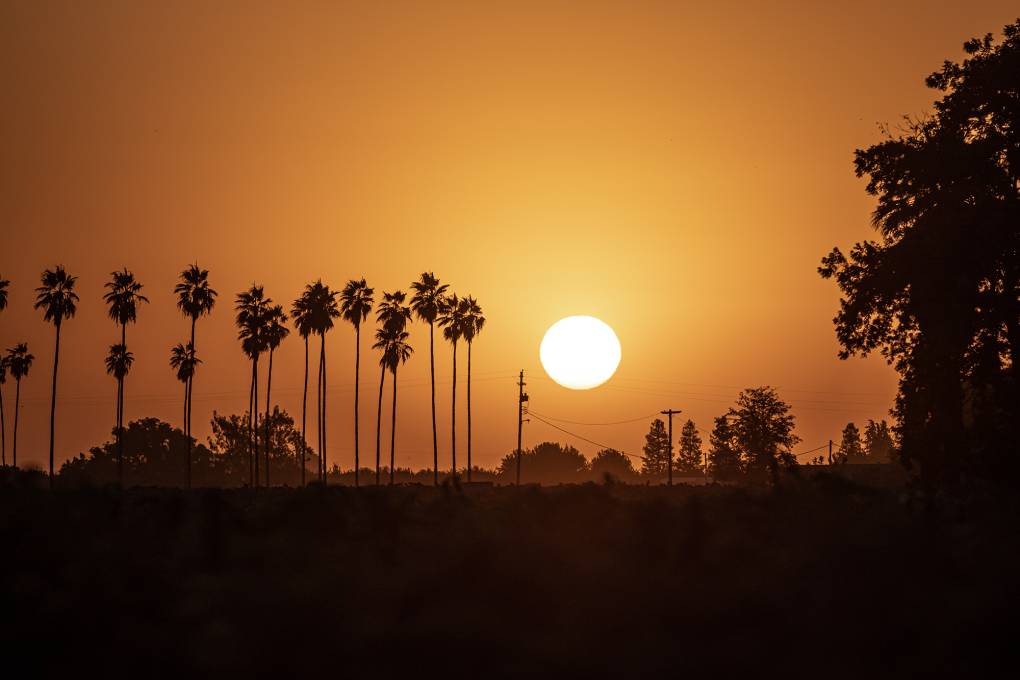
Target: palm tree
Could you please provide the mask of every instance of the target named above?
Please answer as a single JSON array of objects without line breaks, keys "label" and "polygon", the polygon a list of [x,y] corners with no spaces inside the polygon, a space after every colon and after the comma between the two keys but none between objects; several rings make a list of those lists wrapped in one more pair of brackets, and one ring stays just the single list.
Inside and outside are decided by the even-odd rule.
[{"label": "palm tree", "polygon": [[116,432],[118,447],[118,482],[122,487],[124,482],[123,475],[123,389],[124,379],[133,364],[134,357],[124,344],[116,344],[110,346],[109,352],[105,362],[107,373],[117,380],[118,388],[117,397]]},{"label": "palm tree", "polygon": [[[208,285],[208,270],[201,269],[197,264],[193,264],[181,272],[179,277],[180,281],[174,288],[174,292],[177,296],[177,305],[184,315],[190,318],[191,322],[190,337],[190,345],[193,349],[197,347],[195,338],[196,324],[199,317],[210,314],[215,304],[218,293]],[[184,428],[190,457],[193,381],[195,365],[186,387],[186,403]]]},{"label": "palm tree", "polygon": [[367,286],[367,281],[363,278],[359,280],[349,280],[340,295],[341,302],[340,307],[343,318],[354,326],[356,333],[355,409],[354,427],[355,449],[355,486],[359,485],[360,458],[359,437],[359,404],[360,354],[360,324],[372,311],[374,289]]},{"label": "palm tree", "polygon": [[315,283],[307,286],[304,294],[308,297],[309,314],[312,331],[320,336],[320,351],[317,396],[318,409],[317,418],[318,425],[319,475],[323,484],[327,483],[327,465],[326,458],[327,436],[326,393],[327,387],[325,334],[334,327],[334,321],[341,313],[337,303],[338,293],[333,291],[319,279]]},{"label": "palm tree", "polygon": [[285,324],[287,316],[283,309],[279,304],[268,309],[264,320],[263,331],[264,342],[269,352],[269,362],[267,372],[266,405],[266,413],[264,421],[265,431],[264,441],[265,447],[265,472],[266,488],[270,487],[270,443],[271,387],[273,360],[274,351],[286,337],[290,331]]},{"label": "palm tree", "polygon": [[121,326],[121,344],[126,346],[126,324],[136,321],[138,303],[148,303],[148,298],[139,292],[144,286],[135,280],[134,275],[125,268],[121,271],[115,271],[111,273],[112,280],[104,285],[109,291],[103,296],[109,307],[108,313],[110,318]]},{"label": "palm tree", "polygon": [[451,446],[452,475],[455,479],[457,473],[456,460],[456,396],[457,344],[463,333],[463,320],[466,310],[462,300],[457,295],[453,294],[442,299],[437,321],[443,329],[443,337],[453,345],[453,384],[452,388],[451,423],[452,432]]},{"label": "palm tree", "polygon": [[308,376],[309,370],[309,337],[314,330],[314,320],[312,314],[312,305],[309,291],[312,287],[308,285],[303,294],[292,303],[291,314],[296,329],[303,340],[304,346],[304,376],[302,406],[301,437],[301,448],[299,462],[301,477],[301,486],[305,486],[305,467],[307,459],[306,419]]},{"label": "palm tree", "polygon": [[411,300],[411,307],[417,317],[429,324],[431,407],[434,460],[434,485],[438,485],[438,452],[435,393],[434,334],[434,326],[439,312],[443,297],[449,285],[443,284],[430,272],[425,272],[420,275],[420,280],[410,284],[414,294]]},{"label": "palm tree", "polygon": [[407,342],[409,336],[407,332],[391,326],[386,326],[378,330],[376,335],[377,341],[375,348],[382,350],[381,365],[391,371],[393,386],[391,421],[391,445],[389,474],[390,478],[389,483],[393,486],[395,479],[395,426],[397,397],[396,380],[398,364],[405,363],[414,351]]},{"label": "palm tree", "polygon": [[[137,308],[140,303],[147,303],[148,299],[140,293],[143,285],[136,281],[132,273],[125,268],[121,271],[111,272],[111,281],[106,284],[108,291],[103,297],[109,306],[108,314],[110,318],[121,326],[121,341],[119,345],[111,346],[111,354],[107,361],[108,373],[114,374],[110,370],[110,359],[113,355],[113,347],[121,347],[120,354],[127,353],[126,336],[126,327],[129,322],[135,322],[137,318]],[[123,424],[124,396],[124,380],[130,368],[130,360],[126,369],[117,374],[117,412],[116,416],[118,443],[118,482],[123,486],[122,465],[122,434],[120,430]]]},{"label": "palm tree", "polygon": [[[406,294],[399,290],[392,293],[383,292],[383,300],[377,308],[377,320],[382,326],[376,333],[377,342],[373,345],[373,349],[386,350],[389,335],[404,331],[407,323],[411,317],[411,308],[405,305]],[[380,450],[381,428],[381,411],[385,372],[388,367],[385,351],[380,359],[381,374],[377,414],[376,463],[376,485],[380,485]]]},{"label": "palm tree", "polygon": [[265,324],[272,299],[264,297],[264,287],[253,284],[248,290],[237,294],[235,300],[236,322],[238,329],[238,338],[242,344],[242,350],[252,362],[252,371],[249,408],[249,452],[251,485],[256,489],[260,481],[257,434],[258,376],[258,361],[261,354],[267,349],[265,338]]},{"label": "palm tree", "polygon": [[44,319],[54,324],[56,333],[51,399],[49,453],[49,482],[52,489],[54,478],[54,442],[56,393],[59,359],[60,333],[63,321],[74,316],[79,298],[74,291],[76,277],[67,274],[62,265],[58,265],[55,270],[45,270],[41,276],[41,286],[36,289],[37,296],[34,308],[44,310]]},{"label": "palm tree", "polygon": [[8,288],[10,281],[5,279],[0,278],[0,311],[6,309],[8,300]]},{"label": "palm tree", "polygon": [[463,336],[468,345],[467,400],[467,474],[468,482],[471,481],[472,462],[471,458],[472,448],[471,390],[472,344],[474,339],[483,329],[485,321],[481,308],[473,297],[469,296],[464,299],[465,314],[463,318]]},{"label": "palm tree", "polygon": [[27,376],[35,357],[28,352],[27,343],[20,343],[13,348],[9,349],[6,359],[11,376],[16,380],[16,393],[12,447],[12,465],[17,468],[17,438],[19,414],[20,390],[20,382],[22,378]]},{"label": "palm tree", "polygon": [[[190,401],[190,387],[197,365],[201,363],[197,356],[193,345],[190,342],[186,345],[180,342],[171,349],[170,365],[176,372],[176,376],[184,385],[185,392],[184,401],[185,423],[187,423],[191,406]],[[185,434],[188,439],[187,456],[187,487],[191,488],[192,472],[192,460],[190,435]]]}]

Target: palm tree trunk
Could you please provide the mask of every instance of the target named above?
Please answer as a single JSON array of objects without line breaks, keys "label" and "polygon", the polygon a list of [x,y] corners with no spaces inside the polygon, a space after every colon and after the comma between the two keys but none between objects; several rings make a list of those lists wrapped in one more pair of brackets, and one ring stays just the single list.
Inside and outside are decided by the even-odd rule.
[{"label": "palm tree trunk", "polygon": [[354,427],[355,449],[354,482],[356,487],[359,486],[360,458],[359,457],[359,388],[360,366],[360,323],[355,325],[356,333],[356,362],[355,385],[355,397],[354,404],[355,410]]},{"label": "palm tree trunk", "polygon": [[320,361],[322,369],[322,448],[320,453],[322,461],[323,473],[323,484],[328,486],[327,449],[327,432],[328,428],[327,411],[327,374],[326,365],[325,332],[321,336],[321,354]]},{"label": "palm tree trunk", "polygon": [[[191,373],[186,382],[186,412],[185,419],[188,462],[188,488],[191,488],[192,445],[192,413],[194,372],[197,370],[197,366],[193,366]],[[191,331],[191,339],[190,343],[193,356],[197,356],[195,345],[196,329],[197,316],[192,316]]]},{"label": "palm tree trunk", "polygon": [[391,440],[390,463],[390,485],[393,486],[395,479],[395,427],[397,400],[396,364],[392,370],[393,388],[391,418]]},{"label": "palm tree trunk", "polygon": [[255,488],[259,488],[261,482],[260,463],[258,445],[258,392],[258,358],[256,357],[253,362],[253,381],[254,387],[253,402],[253,407],[251,417],[253,421],[251,432],[254,462]]},{"label": "palm tree trunk", "polygon": [[[188,416],[190,405],[190,398],[189,391],[190,377],[184,381],[184,433],[187,440],[189,428]],[[186,485],[190,490],[192,483],[192,466],[190,440],[187,447],[186,468]]]},{"label": "palm tree trunk", "polygon": [[193,455],[194,451],[193,447],[192,430],[192,385],[194,366],[192,369],[192,375],[188,377],[185,386],[186,397],[185,401],[186,421],[186,436],[187,452],[188,474],[188,488],[192,487],[193,467]]},{"label": "palm tree trunk", "polygon": [[271,385],[274,350],[271,347],[269,355],[266,396],[265,435],[265,476],[267,489],[271,486],[270,477],[270,409]]},{"label": "palm tree trunk", "polygon": [[430,367],[431,401],[432,428],[434,457],[434,486],[438,486],[439,482],[438,471],[438,454],[437,431],[436,409],[435,402],[435,376],[434,353],[434,323],[430,321]]},{"label": "palm tree trunk", "polygon": [[118,379],[117,412],[116,428],[117,436],[118,456],[117,460],[118,470],[118,486],[124,487],[123,468],[123,430],[122,421],[124,390],[124,379],[122,377]]},{"label": "palm tree trunk", "polygon": [[12,464],[15,469],[17,468],[17,439],[19,415],[20,389],[20,377],[16,382],[16,393],[13,436],[12,441]]},{"label": "palm tree trunk", "polygon": [[471,479],[471,341],[468,339],[468,363],[467,386],[467,401],[468,431],[467,435],[468,439],[467,462],[467,478],[470,483]]},{"label": "palm tree trunk", "polygon": [[52,490],[54,481],[54,443],[55,421],[55,412],[57,381],[59,358],[60,336],[61,325],[59,321],[56,324],[56,335],[51,396],[50,428],[49,449],[49,485]]},{"label": "palm tree trunk", "polygon": [[[123,424],[124,399],[125,393],[124,389],[125,377],[121,376],[118,380],[117,421],[118,466],[118,482],[119,486],[123,487]],[[126,353],[126,323],[121,323],[121,329],[122,333],[121,342],[122,348]]]},{"label": "palm tree trunk", "polygon": [[3,405],[2,388],[0,388],[0,465],[6,469],[6,442],[5,437],[6,431],[5,427]]},{"label": "palm tree trunk", "polygon": [[2,388],[0,388],[0,453],[0,464],[6,469],[6,447],[5,449],[6,442],[5,437],[6,431],[5,427],[3,405]]},{"label": "palm tree trunk", "polygon": [[249,473],[250,477],[249,484],[253,489],[255,485],[255,475],[254,460],[252,450],[252,439],[251,435],[252,425],[252,415],[254,411],[253,403],[255,386],[255,364],[253,359],[252,367],[253,366],[249,397],[249,409],[247,446],[249,457]]},{"label": "palm tree trunk", "polygon": [[318,453],[317,462],[317,478],[320,483],[323,478],[322,451],[322,370],[321,351],[320,354],[317,375],[317,448]]},{"label": "palm tree trunk", "polygon": [[456,357],[457,351],[457,343],[453,342],[453,376],[451,416],[452,430],[451,446],[452,464],[452,476],[455,480],[457,474],[456,459],[456,397],[457,377],[456,379],[457,367]]},{"label": "palm tree trunk", "polygon": [[380,448],[381,426],[381,414],[383,391],[385,372],[385,365],[381,369],[381,373],[377,412],[377,426],[376,449],[375,482],[377,486],[380,484]]},{"label": "palm tree trunk", "polygon": [[306,431],[307,388],[308,384],[309,354],[309,349],[308,336],[305,334],[304,341],[305,358],[302,409],[302,414],[301,437],[299,456],[300,480],[301,487],[305,487],[305,466],[307,454]]}]

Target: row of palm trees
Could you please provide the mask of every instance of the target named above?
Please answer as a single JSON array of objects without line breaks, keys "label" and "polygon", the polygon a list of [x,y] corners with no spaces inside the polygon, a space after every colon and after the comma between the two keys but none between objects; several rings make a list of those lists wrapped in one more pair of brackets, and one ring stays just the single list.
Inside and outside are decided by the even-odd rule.
[{"label": "row of palm trees", "polygon": [[[16,387],[14,418],[12,442],[12,465],[17,468],[17,448],[18,418],[20,402],[20,385],[22,378],[27,376],[35,357],[29,353],[27,343],[19,343],[14,347],[8,349],[4,355],[0,356],[0,465],[6,467],[7,463],[6,454],[6,427],[3,406],[2,387],[6,382],[8,374],[16,381]],[[0,279],[0,312],[7,308],[9,280]]]},{"label": "row of palm trees", "polygon": [[[324,484],[327,478],[327,409],[326,334],[333,329],[335,319],[342,318],[354,327],[356,339],[354,425],[356,485],[360,468],[360,438],[359,434],[361,326],[373,311],[374,291],[364,279],[350,280],[341,291],[333,291],[320,280],[308,285],[287,312],[266,295],[263,287],[255,284],[235,296],[235,321],[242,350],[252,363],[248,416],[248,442],[250,484],[254,487],[271,484],[269,460],[272,371],[274,352],[289,334],[288,316],[304,343],[305,355],[301,431],[302,438],[301,483],[305,484],[305,463],[308,459],[306,435],[310,337],[318,334],[320,341],[316,396],[317,446],[320,453],[316,478]],[[382,403],[386,374],[391,374],[392,384],[389,483],[394,483],[397,400],[397,369],[413,355],[407,327],[413,316],[429,324],[432,428],[434,484],[439,484],[439,459],[435,397],[435,359],[434,330],[438,324],[453,350],[453,386],[451,420],[451,471],[456,474],[456,436],[457,346],[462,338],[468,344],[467,409],[467,476],[471,480],[471,347],[486,322],[476,299],[456,296],[430,271],[411,284],[412,296],[409,302],[405,291],[384,292],[376,311],[377,328],[373,348],[380,351],[380,382],[377,412],[375,482],[380,484]],[[209,272],[195,264],[183,270],[174,289],[178,308],[190,322],[190,341],[177,343],[171,350],[170,365],[184,387],[182,426],[187,442],[187,485],[191,487],[192,447],[192,408],[194,377],[201,362],[196,351],[196,322],[213,311],[218,294],[209,284]],[[137,321],[138,309],[149,300],[141,293],[143,286],[127,268],[112,273],[104,294],[109,316],[120,329],[120,342],[109,347],[105,369],[117,382],[116,419],[118,478],[123,485],[123,450],[125,382],[135,359],[127,344],[127,325]],[[79,298],[75,291],[76,278],[59,266],[43,272],[34,305],[56,329],[50,416],[49,473],[51,486],[54,475],[54,430],[61,326],[76,314]],[[14,461],[16,466],[17,412],[21,378],[27,375],[34,358],[22,342],[0,359],[0,386],[5,382],[8,371],[18,384],[15,406]],[[260,358],[268,353],[266,385],[263,450],[259,452],[258,394]],[[0,280],[0,310],[6,309],[8,280]],[[6,434],[0,397],[0,433]],[[0,435],[6,466],[6,438]]]}]

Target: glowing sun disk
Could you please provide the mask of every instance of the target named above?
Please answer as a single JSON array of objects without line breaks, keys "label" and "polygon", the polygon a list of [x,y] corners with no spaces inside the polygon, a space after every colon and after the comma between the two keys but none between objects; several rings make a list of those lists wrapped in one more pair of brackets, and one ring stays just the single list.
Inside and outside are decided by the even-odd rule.
[{"label": "glowing sun disk", "polygon": [[546,331],[540,346],[540,359],[544,369],[553,380],[564,387],[579,390],[591,389],[607,381],[615,373],[621,358],[621,348],[619,340],[611,327],[600,320],[590,316],[572,316],[559,320]]}]

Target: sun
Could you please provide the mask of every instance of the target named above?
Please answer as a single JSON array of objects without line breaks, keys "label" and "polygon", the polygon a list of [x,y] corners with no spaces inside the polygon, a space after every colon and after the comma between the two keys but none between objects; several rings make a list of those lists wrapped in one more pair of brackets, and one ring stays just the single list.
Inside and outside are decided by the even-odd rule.
[{"label": "sun", "polygon": [[546,331],[540,346],[540,360],[547,374],[558,384],[571,389],[584,390],[599,386],[611,378],[618,367],[621,357],[621,345],[613,329],[601,320],[590,316],[571,316],[559,320]]}]

